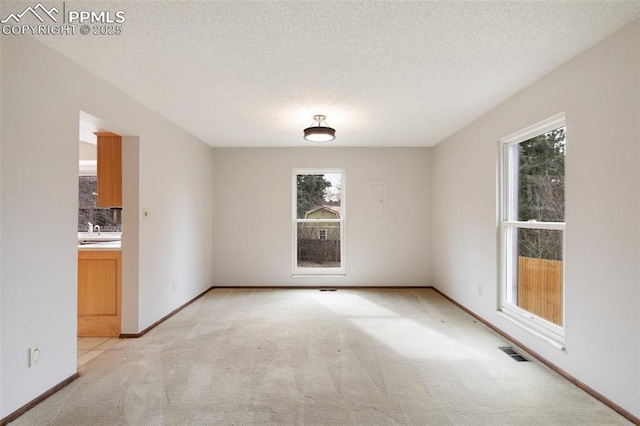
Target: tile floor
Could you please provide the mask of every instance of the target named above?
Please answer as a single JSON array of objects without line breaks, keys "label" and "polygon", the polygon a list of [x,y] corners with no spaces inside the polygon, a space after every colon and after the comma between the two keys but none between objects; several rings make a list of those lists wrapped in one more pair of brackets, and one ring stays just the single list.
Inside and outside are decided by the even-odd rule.
[{"label": "tile floor", "polygon": [[78,337],[77,342],[77,364],[78,368],[84,365],[107,350],[119,341],[119,338],[101,337]]}]

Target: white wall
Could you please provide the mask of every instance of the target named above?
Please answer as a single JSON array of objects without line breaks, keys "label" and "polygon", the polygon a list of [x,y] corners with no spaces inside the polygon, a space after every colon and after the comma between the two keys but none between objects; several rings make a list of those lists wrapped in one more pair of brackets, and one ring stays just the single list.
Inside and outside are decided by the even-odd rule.
[{"label": "white wall", "polygon": [[79,160],[97,160],[97,145],[81,141],[79,141]]},{"label": "white wall", "polygon": [[[433,153],[432,246],[433,285],[636,416],[640,416],[640,261],[640,131],[640,83],[640,24],[635,22],[569,62],[435,147]],[[498,284],[497,213],[497,139],[563,111],[566,112],[567,134],[565,305],[566,311],[566,352],[562,352],[506,321],[496,313]],[[485,288],[482,297],[475,294],[478,284]]]},{"label": "white wall", "polygon": [[[2,129],[2,118],[5,105],[2,95],[2,65],[3,61],[2,48],[2,39],[0,36],[0,242],[2,238],[2,181],[2,140],[3,136]],[[0,313],[0,366],[2,365],[3,333],[3,323],[2,316]],[[0,247],[0,308],[2,305],[2,275],[1,271],[2,267],[1,245]],[[0,418],[3,417],[2,413],[4,413],[2,399],[2,386],[0,386]],[[0,383],[3,383],[2,367],[0,369]]]},{"label": "white wall", "polygon": [[[213,183],[215,196],[214,225],[214,258],[215,286],[313,286],[322,285],[349,286],[423,286],[429,284],[429,236],[428,232],[430,148],[404,149],[331,148],[309,147],[293,149],[282,148],[260,149],[214,149],[214,172]],[[356,264],[357,271],[351,273],[348,266],[346,278],[292,278],[292,172],[294,168],[343,168],[346,174],[345,264]],[[383,181],[388,190],[386,215],[381,218],[373,217],[371,209],[371,183]]]},{"label": "white wall", "polygon": [[[0,248],[1,269],[0,358],[0,419],[76,372],[76,321],[77,251],[76,247],[78,139],[79,111],[84,111],[110,124],[126,138],[139,136],[138,186],[140,207],[147,207],[152,215],[144,222],[134,207],[129,212],[124,204],[124,212],[137,225],[139,242],[137,277],[126,278],[124,297],[137,296],[138,304],[123,299],[123,306],[138,310],[128,313],[123,333],[137,333],[209,287],[212,282],[212,192],[212,149],[90,73],[30,37],[2,36],[1,65],[2,108],[0,160],[1,173]],[[41,345],[42,359],[35,368],[27,368],[27,349],[34,344]],[[179,283],[174,292],[172,281]]]},{"label": "white wall", "polygon": [[125,230],[122,234],[122,280],[123,284],[122,293],[122,309],[121,328],[123,333],[136,333],[141,330],[138,306],[140,302],[138,281],[139,283],[140,270],[139,265],[141,212],[139,203],[140,195],[140,172],[139,168],[140,162],[140,142],[139,137],[123,137],[122,146],[122,173],[123,185],[122,189],[123,203],[122,229]]}]

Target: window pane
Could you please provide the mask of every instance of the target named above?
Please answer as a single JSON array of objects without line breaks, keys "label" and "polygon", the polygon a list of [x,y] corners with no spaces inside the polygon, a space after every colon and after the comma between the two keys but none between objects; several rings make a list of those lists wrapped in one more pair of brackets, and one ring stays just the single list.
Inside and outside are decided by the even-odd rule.
[{"label": "window pane", "polygon": [[562,231],[558,230],[540,229],[526,229],[520,228],[518,231],[518,255],[520,256],[544,259],[549,260],[562,261],[563,248],[562,239]]},{"label": "window pane", "polygon": [[119,219],[120,215],[114,216],[111,208],[96,207],[97,193],[97,179],[95,175],[79,176],[79,199],[78,222],[78,232],[86,232],[88,229],[88,222],[100,226],[101,231],[106,232],[121,232],[121,224]]},{"label": "window pane", "polygon": [[519,228],[517,232],[517,282],[515,290],[510,292],[512,300],[510,302],[531,313],[562,327],[562,292],[563,282],[562,235],[563,231],[542,229],[527,229]]},{"label": "window pane", "polygon": [[564,222],[565,218],[564,212],[565,206],[564,188],[565,178],[565,128],[561,127],[518,144],[518,174],[517,217],[519,221],[560,222]]},{"label": "window pane", "polygon": [[337,219],[341,218],[341,173],[326,173],[324,174],[299,174],[296,176],[297,182],[297,194],[296,219],[324,219],[326,218]]},{"label": "window pane", "polygon": [[341,268],[340,243],[341,234],[339,222],[305,222],[301,223],[297,223],[297,268]]}]

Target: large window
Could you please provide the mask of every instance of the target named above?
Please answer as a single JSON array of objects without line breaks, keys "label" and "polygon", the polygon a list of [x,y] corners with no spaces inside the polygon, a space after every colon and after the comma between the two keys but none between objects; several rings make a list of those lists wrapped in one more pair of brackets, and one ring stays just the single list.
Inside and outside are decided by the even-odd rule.
[{"label": "large window", "polygon": [[321,274],[344,273],[343,255],[345,206],[344,201],[344,173],[340,170],[294,170],[293,203],[294,264],[293,269],[295,274]]},{"label": "large window", "polygon": [[501,249],[502,253],[501,290],[501,310],[538,330],[559,340],[563,338],[564,293],[563,276],[565,218],[565,160],[566,146],[564,113],[544,121],[501,140]]}]

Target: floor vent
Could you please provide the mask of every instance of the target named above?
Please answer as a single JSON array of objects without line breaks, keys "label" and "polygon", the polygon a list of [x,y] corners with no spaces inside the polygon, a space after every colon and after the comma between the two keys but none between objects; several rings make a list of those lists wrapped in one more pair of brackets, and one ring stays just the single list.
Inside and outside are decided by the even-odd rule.
[{"label": "floor vent", "polygon": [[318,290],[323,291],[337,291],[337,289],[335,288],[321,288]]},{"label": "floor vent", "polygon": [[529,362],[526,358],[521,355],[511,347],[499,347],[499,349],[508,355],[513,359],[518,362]]}]

